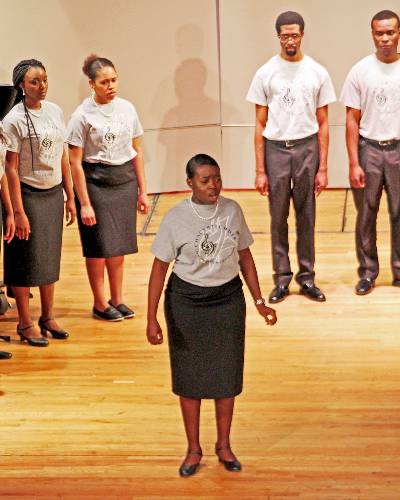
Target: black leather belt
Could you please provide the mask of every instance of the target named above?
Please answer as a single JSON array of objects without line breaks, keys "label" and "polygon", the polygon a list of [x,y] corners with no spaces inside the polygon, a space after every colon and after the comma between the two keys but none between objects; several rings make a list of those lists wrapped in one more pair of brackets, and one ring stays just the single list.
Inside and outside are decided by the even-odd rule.
[{"label": "black leather belt", "polygon": [[367,138],[360,136],[360,139],[364,140],[367,143],[372,145],[376,147],[385,149],[386,148],[391,149],[389,148],[394,148],[400,144],[400,140],[398,139],[383,140],[379,141]]},{"label": "black leather belt", "polygon": [[308,137],[292,140],[277,140],[265,139],[270,143],[286,147],[287,148],[291,148],[296,146],[296,145],[304,143],[312,139],[317,136],[317,134],[313,134],[309,136],[306,136]]}]

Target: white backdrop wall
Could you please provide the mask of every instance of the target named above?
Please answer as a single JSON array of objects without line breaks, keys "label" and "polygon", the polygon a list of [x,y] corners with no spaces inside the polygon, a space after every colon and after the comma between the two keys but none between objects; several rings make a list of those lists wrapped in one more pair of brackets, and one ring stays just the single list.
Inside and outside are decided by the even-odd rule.
[{"label": "white backdrop wall", "polygon": [[[89,94],[88,84],[81,70],[83,59],[91,52],[110,58],[116,65],[120,78],[120,95],[134,102],[145,129],[144,146],[149,192],[185,190],[184,167],[189,157],[198,152],[206,152],[216,157],[222,166],[225,188],[249,188],[253,186],[254,159],[253,146],[254,107],[245,101],[246,92],[256,69],[280,49],[274,29],[275,17],[284,10],[298,10],[306,19],[305,51],[328,68],[338,93],[349,68],[359,59],[373,51],[369,27],[370,18],[385,7],[396,11],[397,3],[391,0],[382,3],[376,0],[335,1],[299,0],[269,2],[265,0],[112,0],[15,0],[11,3],[0,0],[2,16],[2,57],[0,63],[0,82],[10,83],[12,69],[19,60],[34,57],[43,61],[47,69],[50,85],[48,98],[61,105],[67,118],[82,99]],[[330,187],[347,187],[347,164],[344,140],[344,109],[336,103],[330,109],[331,146],[330,151]]]}]

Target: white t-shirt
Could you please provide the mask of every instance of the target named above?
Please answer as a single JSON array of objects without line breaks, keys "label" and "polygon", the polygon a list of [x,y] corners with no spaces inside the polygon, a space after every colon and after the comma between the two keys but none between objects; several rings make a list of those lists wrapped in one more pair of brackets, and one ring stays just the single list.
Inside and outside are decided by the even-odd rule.
[{"label": "white t-shirt", "polygon": [[[13,107],[3,120],[4,129],[10,141],[7,151],[19,153],[19,164],[18,171],[20,181],[34,187],[41,189],[48,189],[62,183],[61,159],[63,152],[66,133],[63,112],[56,104],[46,101],[42,101],[40,110],[27,110],[33,123],[35,131],[30,123],[30,138],[29,140],[27,120],[22,101]],[[33,154],[33,169],[32,164],[31,143]]]},{"label": "white t-shirt", "polygon": [[93,164],[99,162],[111,165],[120,165],[134,158],[137,154],[132,145],[132,139],[142,135],[143,129],[134,106],[129,101],[115,96],[112,102],[104,105],[97,104],[92,97],[85,99],[72,115],[67,128],[67,143],[84,149],[83,160]]},{"label": "white t-shirt", "polygon": [[340,100],[345,106],[361,110],[360,135],[368,139],[381,141],[393,139],[400,139],[400,60],[389,64],[380,62],[374,53],[355,64],[348,74],[343,87]]},{"label": "white t-shirt", "polygon": [[249,89],[246,99],[255,104],[268,107],[268,119],[263,135],[267,138],[273,140],[294,140],[304,138],[317,133],[319,128],[316,116],[316,109],[336,101],[335,91],[329,75],[326,69],[308,56],[297,62],[288,62],[279,55],[275,55],[256,72]]},{"label": "white t-shirt", "polygon": [[[164,262],[171,262],[175,260],[173,271],[183,280],[198,286],[218,286],[228,282],[239,274],[239,258],[238,251],[248,248],[253,242],[253,238],[246,223],[240,207],[235,201],[219,196],[218,209],[214,217],[210,220],[203,220],[197,216],[190,204],[189,199],[183,201],[169,211],[164,218],[151,248],[152,253],[160,260]],[[215,204],[207,205],[194,204],[195,210],[203,217],[208,217],[214,214],[216,208]]]}]

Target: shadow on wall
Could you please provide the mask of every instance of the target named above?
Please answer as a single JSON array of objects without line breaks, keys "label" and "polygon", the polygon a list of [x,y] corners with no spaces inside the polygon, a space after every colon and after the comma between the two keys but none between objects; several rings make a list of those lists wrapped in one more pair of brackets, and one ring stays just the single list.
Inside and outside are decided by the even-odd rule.
[{"label": "shadow on wall", "polygon": [[[189,158],[198,152],[206,152],[210,154],[210,148],[215,151],[215,144],[210,144],[204,141],[207,137],[210,130],[203,130],[220,126],[219,111],[219,101],[205,94],[205,87],[207,79],[207,69],[203,60],[198,58],[191,58],[183,61],[176,69],[174,77],[174,85],[175,93],[178,103],[165,114],[158,136],[158,142],[162,147],[161,155],[163,159],[160,180],[160,184],[162,191],[181,189],[186,189],[184,174],[184,167]],[[176,127],[176,124],[188,124],[183,126]]]},{"label": "shadow on wall", "polygon": [[[175,47],[180,63],[175,69],[173,77],[168,77],[161,82],[151,107],[152,112],[155,116],[159,110],[160,99],[170,103],[175,101],[176,105],[166,111],[161,121],[161,129],[158,133],[156,146],[159,190],[168,191],[187,188],[185,183],[184,168],[189,158],[199,152],[209,152],[211,147],[213,155],[220,157],[220,147],[217,152],[214,144],[208,144],[209,130],[203,129],[220,126],[220,105],[218,97],[218,72],[209,75],[206,63],[202,57],[204,46],[204,35],[202,29],[194,24],[188,24],[180,27],[175,34]],[[209,81],[214,97],[206,94],[206,86]]]}]

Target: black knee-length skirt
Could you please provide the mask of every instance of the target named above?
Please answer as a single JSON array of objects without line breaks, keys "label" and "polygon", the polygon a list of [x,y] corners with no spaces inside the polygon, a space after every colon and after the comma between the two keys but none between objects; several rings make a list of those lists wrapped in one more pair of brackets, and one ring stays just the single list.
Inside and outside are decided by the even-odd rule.
[{"label": "black knee-length skirt", "polygon": [[243,384],[243,374],[246,306],[242,288],[242,282],[238,276],[224,285],[213,287],[200,287],[182,280],[176,274],[172,273],[165,292],[164,310],[167,324],[172,378],[172,389],[175,394],[188,398],[201,399],[216,399],[233,397],[241,393]]},{"label": "black knee-length skirt", "polygon": [[24,209],[30,224],[31,232],[28,240],[21,240],[15,236],[11,242],[4,245],[4,282],[10,286],[16,286],[27,287],[45,285],[59,281],[62,239],[64,205],[63,192],[61,184],[49,189],[40,189],[21,183],[21,192]]},{"label": "black knee-length skirt", "polygon": [[81,219],[79,201],[76,197],[79,230],[84,257],[93,258],[106,258],[125,255],[137,252],[136,221],[136,216],[138,189],[136,176],[132,160],[122,165],[111,166],[99,163],[83,163],[89,198],[96,216],[96,224],[92,226],[84,225]]}]

